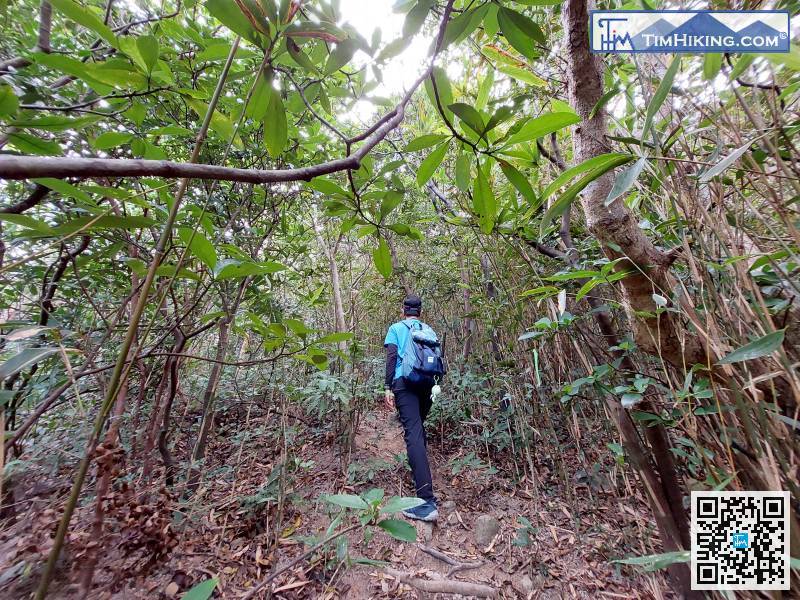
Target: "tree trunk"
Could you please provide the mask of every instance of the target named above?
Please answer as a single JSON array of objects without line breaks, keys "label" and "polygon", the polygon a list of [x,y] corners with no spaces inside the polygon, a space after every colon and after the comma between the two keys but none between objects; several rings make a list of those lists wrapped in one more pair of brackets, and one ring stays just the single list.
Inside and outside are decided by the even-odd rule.
[{"label": "tree trunk", "polygon": [[[696,336],[682,334],[682,328],[670,311],[641,320],[634,314],[638,311],[657,312],[652,293],[669,296],[671,290],[669,270],[671,258],[656,248],[640,229],[634,217],[620,198],[607,207],[605,202],[613,184],[612,174],[608,173],[592,182],[581,195],[581,204],[588,228],[598,240],[609,259],[627,257],[623,268],[633,267],[634,274],[622,279],[622,286],[636,341],[645,351],[660,355],[673,364],[681,366],[703,361],[705,350]],[[601,58],[591,54],[589,48],[587,0],[568,0],[563,7],[562,17],[565,34],[569,102],[581,118],[573,133],[574,161],[579,163],[610,151],[606,138],[606,117],[602,109],[591,115],[602,95]],[[641,475],[654,512],[665,550],[677,550],[685,537],[670,505],[681,495],[675,490],[665,491],[666,480],[659,481],[643,451],[638,435],[629,415],[614,398],[607,403],[621,433],[630,457]],[[656,455],[666,470],[662,476],[675,474],[669,451],[669,442],[664,432],[648,435]],[[670,578],[678,591],[687,597],[691,596],[689,569],[686,564],[674,564],[669,569]],[[612,244],[620,248],[621,253],[612,249]]]},{"label": "tree trunk", "polygon": [[[674,258],[656,248],[640,228],[634,216],[620,198],[607,207],[605,201],[613,185],[613,173],[607,173],[588,185],[581,196],[581,204],[588,228],[601,244],[606,255],[612,259],[625,257],[619,268],[631,269],[635,272],[620,281],[637,343],[646,352],[659,355],[672,364],[680,368],[697,363],[705,363],[706,351],[699,338],[687,332],[685,327],[672,312],[664,311],[651,317],[641,318],[634,315],[639,311],[655,313],[657,308],[652,296],[655,292],[668,298],[674,285],[668,269]],[[567,38],[568,90],[570,103],[582,120],[574,129],[574,157],[576,164],[611,151],[606,139],[606,114],[602,109],[589,117],[602,96],[601,59],[589,52],[587,0],[571,0],[564,5],[563,22]],[[611,244],[619,247],[621,251],[612,250]]]},{"label": "tree trunk", "polygon": [[202,420],[199,435],[192,454],[190,471],[187,480],[187,489],[194,491],[197,487],[202,469],[198,468],[196,463],[204,459],[208,438],[214,420],[214,398],[221,374],[224,360],[228,350],[228,341],[232,317],[230,315],[220,321],[219,333],[215,361],[212,367],[202,401]]}]

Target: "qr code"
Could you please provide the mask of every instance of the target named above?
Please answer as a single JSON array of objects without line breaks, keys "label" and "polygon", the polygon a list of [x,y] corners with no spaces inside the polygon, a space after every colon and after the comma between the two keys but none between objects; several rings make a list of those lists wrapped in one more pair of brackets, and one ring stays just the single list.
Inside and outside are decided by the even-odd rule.
[{"label": "qr code", "polygon": [[691,555],[692,589],[699,590],[789,590],[789,519],[789,492],[731,492],[693,491],[691,495]]}]

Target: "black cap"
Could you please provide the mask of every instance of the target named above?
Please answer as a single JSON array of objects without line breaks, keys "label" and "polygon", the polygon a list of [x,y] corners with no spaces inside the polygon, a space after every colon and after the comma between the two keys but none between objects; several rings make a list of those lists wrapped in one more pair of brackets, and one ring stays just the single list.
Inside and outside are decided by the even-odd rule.
[{"label": "black cap", "polygon": [[421,311],[422,304],[422,300],[419,296],[412,294],[408,294],[405,298],[403,302],[403,310],[404,314],[412,316],[419,316]]}]

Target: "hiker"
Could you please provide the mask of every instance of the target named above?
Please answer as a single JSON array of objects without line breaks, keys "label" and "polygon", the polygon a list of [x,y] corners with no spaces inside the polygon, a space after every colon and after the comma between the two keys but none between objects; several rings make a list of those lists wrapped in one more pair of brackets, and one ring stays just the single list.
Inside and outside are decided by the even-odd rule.
[{"label": "hiker", "polygon": [[432,406],[433,398],[439,391],[438,383],[446,371],[440,345],[434,331],[420,320],[422,302],[419,296],[410,294],[403,301],[402,320],[389,326],[384,343],[386,349],[385,390],[385,405],[388,410],[397,409],[403,427],[407,453],[413,476],[417,496],[426,502],[418,506],[402,512],[407,518],[425,521],[435,521],[438,516],[437,504],[433,491],[432,477],[427,454],[427,442],[424,422]]}]

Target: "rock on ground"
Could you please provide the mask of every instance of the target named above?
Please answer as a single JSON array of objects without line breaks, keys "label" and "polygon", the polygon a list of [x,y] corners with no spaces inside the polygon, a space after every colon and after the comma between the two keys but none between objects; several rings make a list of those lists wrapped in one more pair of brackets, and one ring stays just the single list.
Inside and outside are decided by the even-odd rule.
[{"label": "rock on ground", "polygon": [[476,519],[473,534],[476,545],[481,548],[489,545],[499,530],[500,526],[498,519],[490,515],[481,515]]}]

